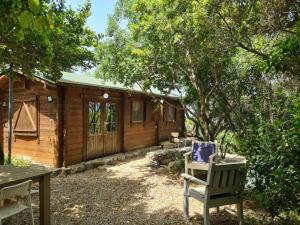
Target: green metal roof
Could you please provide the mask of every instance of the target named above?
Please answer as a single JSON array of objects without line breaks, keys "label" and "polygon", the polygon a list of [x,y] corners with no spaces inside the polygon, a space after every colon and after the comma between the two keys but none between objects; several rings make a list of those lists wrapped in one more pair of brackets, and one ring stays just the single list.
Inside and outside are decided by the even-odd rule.
[{"label": "green metal roof", "polygon": [[[156,89],[151,89],[151,91],[147,91],[147,92],[141,89],[138,85],[134,85],[133,87],[127,87],[120,83],[99,78],[94,77],[92,74],[84,73],[80,74],[65,72],[63,72],[63,76],[57,81],[53,83],[59,85],[67,84],[84,86],[93,87],[104,88],[133,92],[149,94],[162,96],[166,96],[158,90]],[[172,93],[167,95],[167,97],[176,98],[180,98],[179,94],[175,93]],[[38,77],[52,83],[54,82],[53,81],[48,79],[44,79],[46,78],[39,75],[36,77]]]}]

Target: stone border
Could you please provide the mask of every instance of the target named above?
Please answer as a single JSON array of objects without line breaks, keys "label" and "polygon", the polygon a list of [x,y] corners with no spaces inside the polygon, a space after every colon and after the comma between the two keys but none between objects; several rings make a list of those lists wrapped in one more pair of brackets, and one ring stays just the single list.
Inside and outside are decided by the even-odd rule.
[{"label": "stone border", "polygon": [[60,175],[66,175],[73,174],[81,172],[101,166],[108,165],[112,165],[114,161],[123,161],[127,159],[130,159],[135,158],[140,156],[144,156],[149,152],[158,150],[162,150],[162,146],[154,146],[146,148],[135,150],[136,151],[131,151],[124,153],[120,153],[108,156],[95,159],[84,162],[66,167],[58,168],[53,170],[52,174],[52,177]]}]

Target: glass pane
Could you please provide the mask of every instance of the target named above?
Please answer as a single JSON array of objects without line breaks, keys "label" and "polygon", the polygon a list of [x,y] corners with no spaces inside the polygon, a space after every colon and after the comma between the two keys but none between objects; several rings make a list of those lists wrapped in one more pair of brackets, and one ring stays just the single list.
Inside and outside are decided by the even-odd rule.
[{"label": "glass pane", "polygon": [[175,107],[169,106],[168,109],[168,121],[175,121],[175,114],[176,112]]},{"label": "glass pane", "polygon": [[132,104],[132,122],[143,122],[143,106],[142,101],[133,101]]},{"label": "glass pane", "polygon": [[92,134],[96,134],[101,133],[101,107],[100,103],[96,102],[89,102],[89,133]]},{"label": "glass pane", "polygon": [[116,112],[117,108],[115,103],[106,103],[106,114],[105,127],[106,131],[111,132],[117,131],[116,130],[117,114]]}]

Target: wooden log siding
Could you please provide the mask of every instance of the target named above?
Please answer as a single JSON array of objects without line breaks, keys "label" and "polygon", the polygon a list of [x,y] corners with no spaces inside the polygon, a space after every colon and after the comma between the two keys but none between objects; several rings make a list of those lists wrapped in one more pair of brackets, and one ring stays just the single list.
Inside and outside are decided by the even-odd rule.
[{"label": "wooden log siding", "polygon": [[[28,102],[32,102],[36,98],[36,109],[32,108],[32,109],[21,112],[19,120],[17,123],[21,123],[21,127],[26,128],[28,122],[27,117],[33,113],[38,113],[31,123],[36,123],[36,134],[28,136],[15,132],[12,144],[12,152],[13,156],[22,156],[31,160],[53,166],[57,165],[55,155],[58,143],[57,128],[57,101],[55,100],[49,104],[46,97],[51,95],[55,99],[57,99],[56,89],[49,87],[45,88],[45,85],[38,82],[27,81],[25,85],[25,80],[17,81],[17,85],[14,85],[14,92],[15,112],[21,104],[27,103],[27,109],[28,107]],[[2,108],[2,123],[3,125],[1,142],[2,142],[5,154],[7,151],[7,107]],[[3,99],[7,100],[8,98],[7,88],[3,93]],[[16,129],[18,128],[18,124],[14,124]]]},{"label": "wooden log siding", "polygon": [[[53,166],[67,166],[87,160],[87,131],[85,115],[84,98],[98,98],[105,102],[117,102],[117,109],[118,113],[117,124],[117,136],[107,132],[103,138],[108,142],[103,144],[103,155],[120,152],[124,152],[156,145],[158,141],[167,140],[170,132],[182,131],[184,123],[183,113],[178,102],[173,101],[177,107],[176,114],[176,122],[165,122],[162,108],[153,112],[154,108],[152,98],[143,94],[135,94],[122,91],[89,87],[66,85],[54,87],[44,82],[36,81],[29,81],[22,80],[15,85],[14,96],[15,99],[23,99],[37,98],[37,135],[33,136],[16,136],[13,140],[13,155],[22,155],[34,161]],[[6,152],[7,146],[7,107],[0,107],[0,122],[2,129],[0,129],[0,143]],[[143,101],[143,121],[140,123],[132,123],[132,99],[139,99]],[[7,83],[3,82],[0,88],[0,101],[7,99],[8,95]],[[109,97],[106,101],[102,98],[104,93],[108,93]],[[49,103],[46,96],[52,96],[54,101]]]}]

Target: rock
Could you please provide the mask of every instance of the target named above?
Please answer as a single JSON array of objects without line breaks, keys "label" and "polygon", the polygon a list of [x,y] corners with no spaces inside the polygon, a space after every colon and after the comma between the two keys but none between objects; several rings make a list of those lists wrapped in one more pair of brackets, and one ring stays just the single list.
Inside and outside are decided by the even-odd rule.
[{"label": "rock", "polygon": [[62,173],[62,168],[58,168],[51,171],[51,177],[55,177]]},{"label": "rock", "polygon": [[69,167],[71,169],[71,173],[75,173],[82,172],[86,170],[86,166],[85,163],[81,163],[79,164],[73,165]]},{"label": "rock", "polygon": [[151,161],[155,161],[156,162],[160,165],[168,165],[170,162],[183,159],[184,157],[183,155],[191,149],[189,148],[181,148],[177,149],[168,149],[160,150],[153,152],[151,152],[147,154],[147,158]]},{"label": "rock", "polygon": [[62,167],[61,169],[61,173],[62,175],[66,175],[71,174],[71,168]]},{"label": "rock", "polygon": [[103,166],[99,166],[97,169],[102,172],[106,172],[108,170],[107,167]]},{"label": "rock", "polygon": [[111,158],[106,158],[108,159],[104,159],[103,163],[104,161],[104,165],[113,165],[113,159]]},{"label": "rock", "polygon": [[117,157],[117,159],[121,161],[124,160],[125,160],[125,154],[119,154]]},{"label": "rock", "polygon": [[133,158],[133,154],[129,152],[127,153],[125,153],[125,159],[129,159]]},{"label": "rock", "polygon": [[96,164],[98,163],[91,161],[89,161],[85,163],[86,170],[92,169],[98,167],[96,166],[100,166]]},{"label": "rock", "polygon": [[183,170],[184,166],[184,161],[182,160],[175,160],[177,161],[173,161],[169,163],[167,168],[169,172],[173,172],[171,173],[177,172],[181,172]]}]

